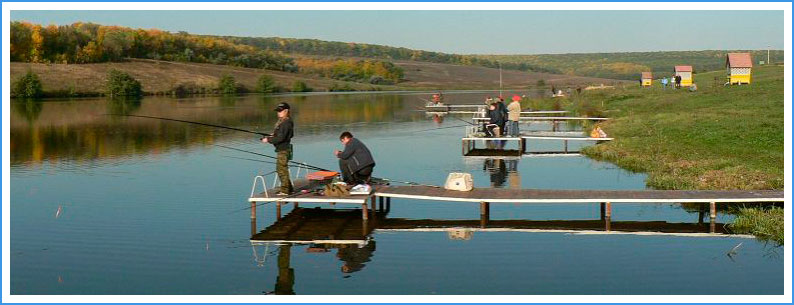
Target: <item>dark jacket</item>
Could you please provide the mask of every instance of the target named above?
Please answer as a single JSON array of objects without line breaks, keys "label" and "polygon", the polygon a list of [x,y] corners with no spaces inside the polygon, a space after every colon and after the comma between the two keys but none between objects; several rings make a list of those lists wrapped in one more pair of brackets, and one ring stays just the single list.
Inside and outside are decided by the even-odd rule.
[{"label": "dark jacket", "polygon": [[375,165],[375,161],[367,147],[360,141],[356,138],[351,138],[347,145],[345,145],[345,149],[337,156],[341,159],[348,161],[348,165],[350,168],[351,172],[355,173],[356,172],[363,168],[371,165]]},{"label": "dark jacket", "polygon": [[497,106],[496,110],[500,112],[502,115],[503,116],[502,121],[501,127],[505,127],[504,126],[507,120],[508,114],[508,110],[506,105],[501,101],[499,101],[498,103],[497,101]]},{"label": "dark jacket", "polygon": [[292,138],[294,134],[294,126],[291,118],[287,117],[285,120],[276,126],[272,136],[268,137],[268,142],[275,146],[275,151],[278,152],[283,151],[289,149]]},{"label": "dark jacket", "polygon": [[506,117],[505,113],[501,111],[497,105],[496,109],[492,110],[489,109],[487,113],[487,117],[489,118],[488,124],[495,124],[501,127],[505,125],[506,121],[505,119]]}]

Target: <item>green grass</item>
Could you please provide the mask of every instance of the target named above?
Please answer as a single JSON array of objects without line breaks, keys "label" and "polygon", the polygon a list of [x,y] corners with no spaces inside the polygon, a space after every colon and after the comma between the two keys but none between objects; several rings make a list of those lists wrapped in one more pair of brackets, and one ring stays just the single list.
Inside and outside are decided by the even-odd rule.
[{"label": "green grass", "polygon": [[586,148],[583,152],[592,158],[610,161],[628,170],[648,173],[647,186],[659,189],[783,189],[784,138],[783,66],[755,67],[752,85],[723,87],[724,72],[701,73],[694,76],[700,90],[692,93],[685,90],[662,90],[657,83],[653,88],[628,87],[621,89],[586,92],[579,99],[587,100],[578,104],[596,105],[600,111],[614,119],[600,125],[615,141]]},{"label": "green grass", "polygon": [[781,208],[774,207],[769,209],[753,208],[743,208],[736,211],[737,217],[734,222],[728,226],[734,233],[751,234],[762,240],[773,241],[779,245],[783,245],[784,241],[784,210]]}]

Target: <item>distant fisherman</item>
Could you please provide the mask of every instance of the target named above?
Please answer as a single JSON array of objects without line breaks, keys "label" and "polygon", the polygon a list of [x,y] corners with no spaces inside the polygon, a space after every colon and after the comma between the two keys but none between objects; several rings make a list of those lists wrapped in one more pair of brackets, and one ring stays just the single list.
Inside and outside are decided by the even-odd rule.
[{"label": "distant fisherman", "polygon": [[375,163],[371,153],[364,143],[353,137],[350,132],[344,131],[339,138],[345,147],[343,151],[335,150],[334,153],[338,158],[343,180],[349,185],[364,184],[369,184],[371,175],[372,175]]},{"label": "distant fisherman", "polygon": [[515,137],[519,136],[519,121],[520,117],[521,107],[520,103],[521,97],[515,94],[512,98],[512,102],[507,106],[508,112],[508,117],[507,128],[508,136]]},{"label": "distant fisherman", "polygon": [[288,162],[292,159],[293,149],[291,143],[291,139],[294,135],[294,126],[290,116],[290,108],[289,104],[281,102],[274,110],[277,112],[278,120],[273,131],[272,136],[262,138],[262,143],[269,143],[275,146],[275,150],[277,153],[277,164],[276,168],[279,179],[281,183],[281,187],[278,195],[283,196],[293,193],[293,186],[289,177]]}]

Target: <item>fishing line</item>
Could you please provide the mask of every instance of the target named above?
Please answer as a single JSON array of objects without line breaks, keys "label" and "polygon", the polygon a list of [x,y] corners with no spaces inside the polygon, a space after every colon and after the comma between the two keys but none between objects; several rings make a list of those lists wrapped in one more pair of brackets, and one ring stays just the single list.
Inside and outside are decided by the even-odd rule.
[{"label": "fishing line", "polygon": [[193,124],[204,126],[213,127],[232,130],[244,132],[254,134],[260,135],[264,137],[272,136],[270,134],[253,131],[238,128],[219,125],[205,123],[192,121],[183,120],[170,118],[149,116],[142,115],[122,114],[104,114],[111,116],[118,116],[135,117],[142,118],[157,119],[161,120],[179,122]]}]

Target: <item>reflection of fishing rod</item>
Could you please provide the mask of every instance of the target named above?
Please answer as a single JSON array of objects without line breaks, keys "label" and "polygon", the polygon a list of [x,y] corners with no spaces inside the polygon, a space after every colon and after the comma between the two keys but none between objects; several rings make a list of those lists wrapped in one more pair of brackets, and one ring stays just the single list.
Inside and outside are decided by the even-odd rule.
[{"label": "reflection of fishing rod", "polygon": [[186,123],[218,128],[226,129],[238,131],[260,135],[264,137],[272,136],[270,134],[253,131],[238,128],[219,125],[197,122],[170,118],[149,116],[142,115],[122,114],[105,114],[112,116],[120,116],[133,117],[155,119]]}]

